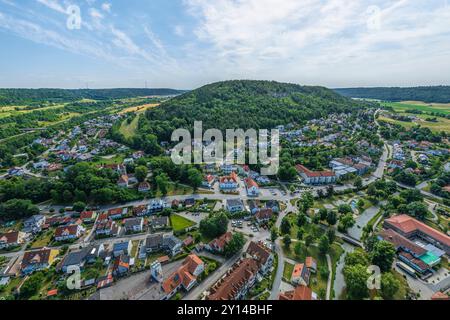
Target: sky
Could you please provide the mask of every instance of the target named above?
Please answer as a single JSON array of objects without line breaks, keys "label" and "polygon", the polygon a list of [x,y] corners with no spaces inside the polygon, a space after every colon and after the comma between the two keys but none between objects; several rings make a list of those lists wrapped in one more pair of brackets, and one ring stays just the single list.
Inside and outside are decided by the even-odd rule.
[{"label": "sky", "polygon": [[53,87],[66,88],[161,87],[192,89],[212,82],[234,79],[260,79],[332,87],[450,85],[450,0],[193,0],[0,0],[0,87],[35,88]]}]

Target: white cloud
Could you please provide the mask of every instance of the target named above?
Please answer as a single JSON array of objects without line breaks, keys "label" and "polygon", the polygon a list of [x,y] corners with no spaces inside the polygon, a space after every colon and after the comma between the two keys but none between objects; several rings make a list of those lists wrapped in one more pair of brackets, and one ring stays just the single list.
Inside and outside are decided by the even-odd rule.
[{"label": "white cloud", "polygon": [[66,10],[58,0],[37,0],[37,2],[51,9],[60,13],[66,13]]},{"label": "white cloud", "polygon": [[104,3],[103,3],[101,7],[103,11],[108,12],[108,14],[111,10],[112,4],[107,2],[106,2]]}]

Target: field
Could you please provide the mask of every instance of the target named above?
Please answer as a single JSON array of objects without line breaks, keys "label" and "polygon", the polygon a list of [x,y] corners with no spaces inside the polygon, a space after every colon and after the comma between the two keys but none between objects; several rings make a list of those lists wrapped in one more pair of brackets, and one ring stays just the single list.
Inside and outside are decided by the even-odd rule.
[{"label": "field", "polygon": [[185,230],[186,229],[195,225],[195,222],[181,216],[174,214],[170,216],[170,219],[171,225],[173,229],[174,232],[181,231]]},{"label": "field", "polygon": [[125,120],[123,121],[119,130],[122,135],[127,139],[128,139],[134,136],[138,127],[139,120],[139,116],[137,116],[130,122],[132,123],[128,123],[127,120]]},{"label": "field", "polygon": [[138,106],[128,108],[121,111],[120,114],[129,113],[133,112],[142,113],[151,108],[153,108],[159,105],[159,103],[152,103],[150,104],[146,104]]},{"label": "field", "polygon": [[446,104],[434,103],[427,103],[415,101],[406,101],[402,102],[394,102],[382,103],[382,105],[387,107],[391,107],[397,112],[401,111],[406,112],[412,110],[419,110],[425,112],[436,112],[446,114],[450,114],[450,103]]},{"label": "field", "polygon": [[[418,118],[418,120],[411,122],[406,122],[393,119],[385,116],[381,116],[378,120],[383,121],[390,123],[397,124],[409,129],[415,126],[419,125],[422,127],[428,128],[434,132],[439,132],[443,131],[449,133],[450,133],[450,120],[442,117],[436,117],[424,114],[419,114],[401,113],[407,115],[414,116]],[[427,118],[436,118],[437,121],[435,122],[426,121]]]}]

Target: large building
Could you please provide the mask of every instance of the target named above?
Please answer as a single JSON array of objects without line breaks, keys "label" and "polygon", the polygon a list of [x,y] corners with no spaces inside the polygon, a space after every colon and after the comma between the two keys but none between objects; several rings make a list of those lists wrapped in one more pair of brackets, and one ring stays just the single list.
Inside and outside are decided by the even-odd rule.
[{"label": "large building", "polygon": [[427,244],[431,244],[439,249],[443,250],[448,256],[450,253],[450,237],[439,231],[407,215],[397,215],[385,220],[384,223],[384,227],[387,229],[391,229],[395,231],[404,237],[410,240],[415,241],[422,241]]},{"label": "large building", "polygon": [[298,285],[295,289],[291,291],[287,291],[279,295],[279,300],[318,300],[318,298],[316,294],[308,287],[303,285]]},{"label": "large building", "polygon": [[251,242],[246,252],[246,257],[240,260],[229,269],[225,276],[212,286],[209,293],[206,298],[208,300],[237,300],[244,299],[249,291],[260,278],[269,273],[273,264],[273,255],[269,249],[260,242]]},{"label": "large building", "polygon": [[303,179],[304,183],[309,185],[326,184],[331,184],[336,182],[336,174],[331,171],[312,171],[300,164],[296,166],[297,171],[299,174]]},{"label": "large building", "polygon": [[249,289],[255,284],[259,268],[256,260],[249,258],[244,258],[236,263],[227,271],[226,275],[211,287],[209,294],[206,298],[208,300],[239,300],[244,298],[248,292]]}]

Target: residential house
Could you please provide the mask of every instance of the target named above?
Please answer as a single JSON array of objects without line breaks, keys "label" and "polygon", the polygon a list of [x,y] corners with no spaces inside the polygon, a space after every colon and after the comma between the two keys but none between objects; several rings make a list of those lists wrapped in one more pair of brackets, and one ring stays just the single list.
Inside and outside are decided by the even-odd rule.
[{"label": "residential house", "polygon": [[270,200],[266,202],[265,207],[272,210],[274,213],[278,213],[280,211],[280,207],[278,201],[274,200]]},{"label": "residential house", "polygon": [[145,193],[150,191],[151,189],[151,184],[145,181],[143,182],[141,182],[138,187],[138,192]]},{"label": "residential house", "polygon": [[279,295],[279,300],[302,300],[306,301],[311,300],[318,300],[318,298],[317,294],[312,291],[313,290],[308,287],[303,285],[299,285],[293,290],[284,292]]},{"label": "residential house", "polygon": [[190,254],[184,261],[181,267],[169,276],[162,284],[162,288],[165,295],[164,299],[170,299],[174,295],[182,288],[186,291],[190,291],[194,287],[197,282],[197,277],[204,272],[205,266],[204,262],[195,254]]},{"label": "residential house", "polygon": [[246,254],[253,258],[253,259],[257,261],[259,268],[259,273],[263,276],[270,272],[274,261],[274,257],[270,249],[265,246],[262,242],[257,242],[251,241],[247,249]]},{"label": "residential house", "polygon": [[150,234],[146,239],[146,249],[149,254],[161,251],[163,248],[163,234]]},{"label": "residential house", "polygon": [[251,178],[247,178],[246,177],[245,182],[247,193],[248,196],[253,197],[259,196],[260,190],[258,184]]},{"label": "residential house", "polygon": [[23,232],[28,233],[35,234],[41,232],[41,231],[46,219],[45,216],[41,215],[35,215],[25,220],[24,223]]},{"label": "residential house", "polygon": [[169,220],[167,216],[154,216],[153,218],[152,216],[151,223],[150,221],[151,227],[155,230],[168,228]]},{"label": "residential house", "polygon": [[220,177],[219,182],[219,187],[221,191],[228,192],[236,191],[237,190],[239,185],[238,183],[238,179],[236,173],[232,172],[229,176],[226,176]]},{"label": "residential house", "polygon": [[97,213],[94,211],[83,211],[80,215],[80,219],[86,224],[94,223],[97,216]]},{"label": "residential house", "polygon": [[131,253],[132,245],[132,241],[130,240],[127,241],[114,243],[112,251],[114,257],[117,257],[121,255],[126,255]]},{"label": "residential house", "polygon": [[239,300],[245,298],[250,288],[254,285],[257,280],[258,269],[258,264],[256,260],[250,258],[246,258],[240,260],[231,267],[221,279],[212,286],[206,299],[209,300]]},{"label": "residential house", "polygon": [[187,207],[191,207],[195,205],[195,199],[193,198],[188,198],[184,200],[184,206]]},{"label": "residential house", "polygon": [[216,180],[216,177],[210,174],[205,176],[202,182],[202,187],[210,189],[212,189],[214,184]]},{"label": "residential house", "polygon": [[130,257],[126,254],[122,254],[118,256],[117,256],[114,262],[113,269],[113,275],[116,277],[120,277],[125,275],[129,272],[130,268]]},{"label": "residential house", "polygon": [[221,253],[224,251],[226,244],[228,244],[231,240],[233,236],[231,232],[226,232],[226,233],[219,237],[213,240],[208,244],[204,247],[208,250]]},{"label": "residential house", "polygon": [[85,232],[85,229],[80,225],[71,225],[67,226],[62,226],[58,227],[55,231],[55,240],[59,242],[63,241],[67,241],[77,239]]},{"label": "residential house", "polygon": [[128,175],[121,175],[118,180],[117,183],[118,186],[122,188],[128,188],[129,186],[129,180]]},{"label": "residential house", "polygon": [[301,285],[308,286],[309,284],[310,276],[310,272],[309,270],[304,263],[300,263],[295,265],[291,276],[291,282],[295,285]]},{"label": "residential house", "polygon": [[133,210],[133,215],[138,217],[142,217],[150,214],[149,207],[146,205],[139,205],[141,206],[133,207],[132,212]]},{"label": "residential house", "polygon": [[251,214],[256,214],[260,209],[260,201],[258,200],[248,200],[248,204]]},{"label": "residential house", "polygon": [[23,232],[19,231],[14,231],[16,232],[10,232],[2,234],[0,234],[0,249],[6,249],[19,246],[23,244],[25,242],[27,234]]},{"label": "residential house", "polygon": [[104,236],[108,237],[115,236],[119,233],[120,229],[120,227],[114,221],[107,219],[109,220],[102,220],[101,222],[97,223],[95,233],[97,237],[99,236],[103,237]]},{"label": "residential house", "polygon": [[271,220],[273,216],[273,212],[272,209],[262,209],[256,213],[255,216],[256,222],[260,225],[267,223]]},{"label": "residential house", "polygon": [[305,262],[306,268],[308,268],[312,274],[317,272],[317,261],[312,257],[308,256],[307,258],[306,256]]},{"label": "residential house", "polygon": [[163,238],[163,248],[166,252],[172,256],[176,256],[177,254],[181,253],[183,242],[179,239],[176,237],[172,235],[165,235]]},{"label": "residential house", "polygon": [[151,213],[160,212],[164,210],[164,209],[168,207],[166,202],[165,201],[161,199],[157,200],[158,199],[154,199],[150,202],[149,207],[149,212]]},{"label": "residential house", "polygon": [[143,232],[144,220],[142,217],[137,217],[139,218],[130,218],[125,220],[124,222],[124,226],[127,233],[132,233]]},{"label": "residential house", "polygon": [[113,220],[120,219],[127,215],[128,209],[126,208],[116,208],[108,210],[108,217]]},{"label": "residential house", "polygon": [[222,172],[226,175],[230,175],[231,174],[237,170],[236,167],[230,164],[223,164],[221,167]]},{"label": "residential house", "polygon": [[32,251],[26,251],[22,259],[21,266],[21,272],[24,274],[30,274],[36,271],[42,270],[46,269],[52,265],[55,259],[59,252],[58,250],[43,248],[43,249]]},{"label": "residential house", "polygon": [[241,212],[245,211],[245,207],[243,201],[240,199],[227,199],[226,202],[226,206],[227,210],[231,213]]}]

